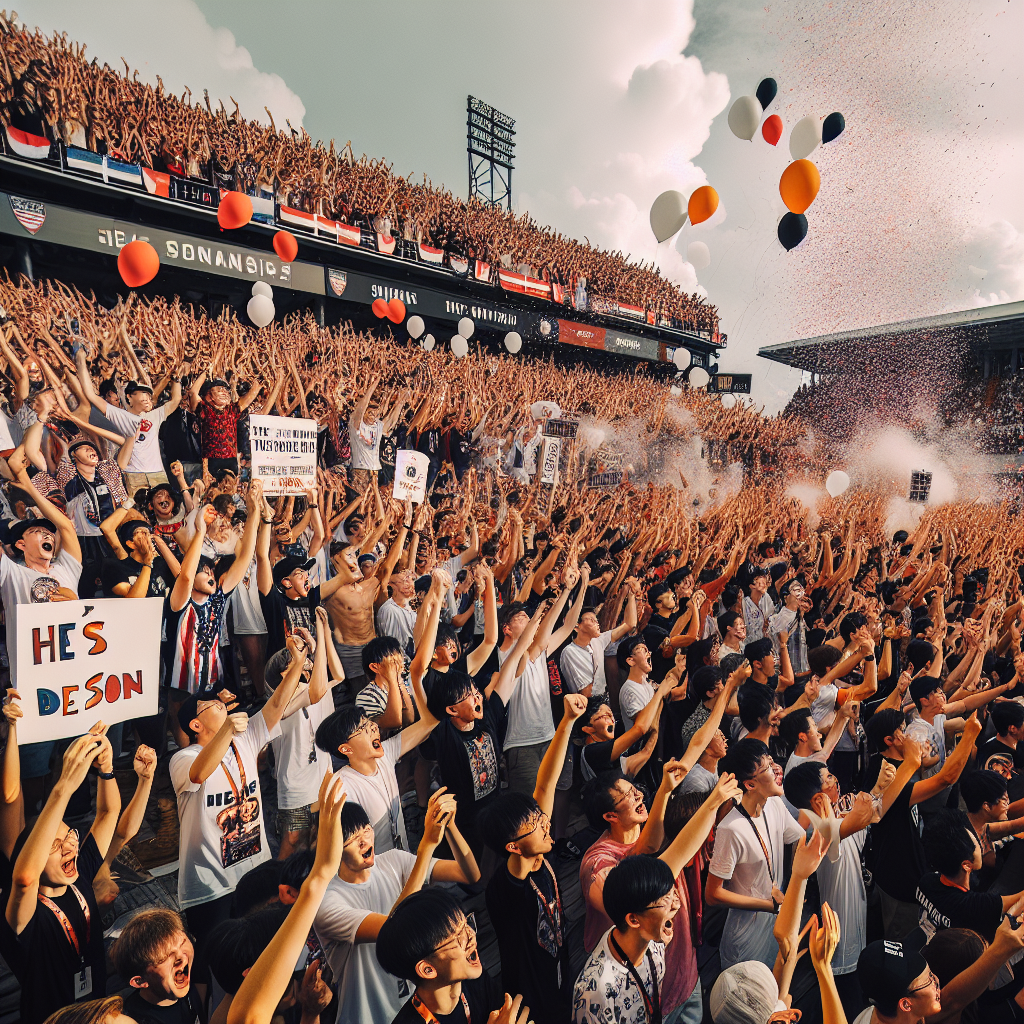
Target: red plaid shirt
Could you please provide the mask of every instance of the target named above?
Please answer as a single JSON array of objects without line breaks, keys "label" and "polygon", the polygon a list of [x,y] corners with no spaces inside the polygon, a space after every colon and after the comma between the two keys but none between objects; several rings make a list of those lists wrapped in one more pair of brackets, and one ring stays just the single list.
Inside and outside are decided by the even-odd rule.
[{"label": "red plaid shirt", "polygon": [[241,415],[241,411],[237,403],[232,403],[222,409],[217,409],[204,399],[197,408],[196,415],[200,422],[201,446],[201,458],[229,459],[237,457],[237,422]]}]

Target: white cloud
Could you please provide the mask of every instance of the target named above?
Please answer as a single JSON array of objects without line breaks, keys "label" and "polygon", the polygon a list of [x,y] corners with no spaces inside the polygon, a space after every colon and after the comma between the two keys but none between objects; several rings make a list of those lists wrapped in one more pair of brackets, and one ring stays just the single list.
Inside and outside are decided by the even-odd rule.
[{"label": "white cloud", "polygon": [[229,111],[233,109],[230,97],[238,101],[242,115],[268,123],[264,107],[268,107],[281,128],[287,118],[294,127],[300,127],[306,106],[278,74],[257,70],[248,49],[239,45],[230,29],[212,26],[193,0],[163,0],[159,3],[139,0],[130,4],[105,0],[74,4],[56,4],[27,0],[18,5],[20,18],[29,28],[39,26],[44,32],[66,31],[70,38],[87,45],[87,54],[123,73],[122,57],[140,74],[140,78],[155,85],[158,74],[167,88],[180,96],[187,85],[192,91],[193,101],[202,101],[204,89],[208,89],[212,105],[221,99]]}]

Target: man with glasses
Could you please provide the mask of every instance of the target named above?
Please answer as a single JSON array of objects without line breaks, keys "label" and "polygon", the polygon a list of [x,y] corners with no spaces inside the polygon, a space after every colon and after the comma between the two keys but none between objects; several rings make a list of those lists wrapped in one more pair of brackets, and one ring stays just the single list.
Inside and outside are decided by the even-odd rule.
[{"label": "man with glasses", "polygon": [[780,592],[782,606],[769,618],[768,629],[773,645],[773,651],[777,663],[781,663],[781,643],[787,646],[792,671],[798,680],[809,672],[807,653],[806,624],[804,615],[812,609],[812,602],[806,595],[804,587],[798,579],[794,578],[782,585]]},{"label": "man with glasses", "polygon": [[607,648],[634,630],[637,624],[637,598],[640,588],[639,583],[633,576],[624,581],[623,586],[628,592],[623,623],[610,630],[601,631],[597,610],[593,607],[583,607],[574,640],[561,651],[559,666],[566,691],[581,693],[588,698],[605,694],[607,687],[604,661]]}]

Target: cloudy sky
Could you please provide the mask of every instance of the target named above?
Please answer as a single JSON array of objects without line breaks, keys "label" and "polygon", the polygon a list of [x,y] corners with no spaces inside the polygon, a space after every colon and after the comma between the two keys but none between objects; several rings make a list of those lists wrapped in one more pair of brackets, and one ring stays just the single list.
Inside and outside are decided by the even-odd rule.
[{"label": "cloudy sky", "polygon": [[[899,4],[851,0],[633,0],[521,0],[516,4],[431,0],[311,0],[288,4],[258,0],[171,0],[125,3],[24,0],[17,8],[24,22],[86,42],[89,54],[119,67],[121,56],[151,82],[159,73],[168,88],[238,100],[244,115],[303,125],[315,138],[351,141],[354,148],[466,195],[465,98],[471,92],[517,119],[516,208],[558,229],[659,264],[665,274],[687,289],[702,288],[719,308],[729,343],[721,368],[754,374],[754,397],[774,410],[799,381],[797,374],[755,357],[760,345],[1024,297],[1024,135],[1019,44],[1024,35],[1022,0],[928,0]],[[774,234],[783,211],[777,182],[788,161],[789,130],[802,116],[844,113],[845,135],[812,155],[823,178],[805,243],[788,254]],[[688,192],[706,182],[718,190],[722,205],[713,219],[658,247],[648,227],[649,204],[665,188]],[[778,147],[738,140],[725,123],[730,104],[770,74],[779,82],[779,95],[766,113],[779,113],[786,127]],[[697,274],[685,260],[686,245],[697,238],[709,244],[713,262]]]}]

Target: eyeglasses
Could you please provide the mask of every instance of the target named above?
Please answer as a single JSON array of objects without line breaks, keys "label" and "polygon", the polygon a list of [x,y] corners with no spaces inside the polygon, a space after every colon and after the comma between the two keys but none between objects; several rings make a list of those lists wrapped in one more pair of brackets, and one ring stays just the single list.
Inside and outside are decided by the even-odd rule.
[{"label": "eyeglasses", "polygon": [[624,793],[620,789],[618,791],[622,798],[615,802],[614,807],[617,808],[627,801],[634,799],[638,796],[642,796],[641,791],[634,785],[630,784],[628,791]]},{"label": "eyeglasses", "polygon": [[511,842],[519,842],[531,835],[542,827],[546,830],[550,830],[550,817],[546,814],[541,812],[536,819],[532,827],[524,833],[515,837]]},{"label": "eyeglasses", "polygon": [[431,951],[431,955],[436,954],[450,945],[455,944],[464,952],[468,951],[477,939],[477,927],[474,914],[470,913],[466,917],[464,925],[453,935]]},{"label": "eyeglasses", "polygon": [[371,735],[375,731],[379,733],[379,727],[375,721],[369,720],[364,720],[363,723],[350,734],[350,738],[359,734],[364,734]]},{"label": "eyeglasses", "polygon": [[759,771],[755,773],[754,778],[769,771],[774,773],[779,767],[774,760],[769,757],[767,764],[762,767]]},{"label": "eyeglasses", "polygon": [[70,829],[63,838],[55,838],[51,846],[50,854],[62,851],[70,846],[70,849],[76,849],[79,844],[79,832],[75,829]]},{"label": "eyeglasses", "polygon": [[907,990],[907,995],[909,996],[928,989],[934,986],[934,987],[941,990],[941,984],[939,979],[929,968],[929,981],[925,984],[916,988]]},{"label": "eyeglasses", "polygon": [[217,706],[224,707],[223,701],[219,700],[203,701],[197,702],[197,708],[196,712],[197,716],[212,708]]},{"label": "eyeglasses", "polygon": [[372,825],[366,825],[353,834],[347,839],[343,841],[343,846],[347,847],[357,842],[361,839],[368,833],[372,841],[375,835],[374,829]]},{"label": "eyeglasses", "polygon": [[662,898],[646,907],[645,910],[665,910],[678,909],[681,905],[681,899],[677,890],[673,887],[671,891]]}]

